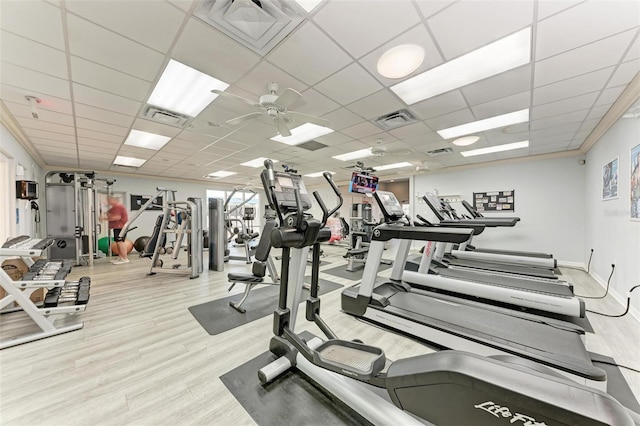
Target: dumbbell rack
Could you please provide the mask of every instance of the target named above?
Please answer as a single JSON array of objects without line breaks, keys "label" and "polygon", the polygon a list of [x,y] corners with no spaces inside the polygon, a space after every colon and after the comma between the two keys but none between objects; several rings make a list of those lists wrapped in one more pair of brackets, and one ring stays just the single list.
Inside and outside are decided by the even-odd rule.
[{"label": "dumbbell rack", "polygon": [[[40,327],[41,331],[10,338],[0,341],[0,350],[13,346],[80,329],[84,326],[82,322],[57,327],[54,322],[62,314],[73,314],[85,311],[89,296],[89,287],[90,279],[86,277],[81,278],[79,282],[69,282],[64,280],[71,268],[70,262],[50,262],[46,260],[33,261],[31,257],[39,257],[55,241],[51,238],[43,239],[33,239],[27,236],[20,236],[6,241],[0,249],[0,263],[9,258],[19,257],[30,269],[21,279],[14,281],[4,270],[0,268],[0,285],[6,292],[6,296],[0,300],[0,313],[6,314],[19,310],[23,311]],[[45,288],[49,289],[42,307],[37,306],[29,297],[36,289]],[[20,307],[16,309],[8,308],[13,301]]]}]

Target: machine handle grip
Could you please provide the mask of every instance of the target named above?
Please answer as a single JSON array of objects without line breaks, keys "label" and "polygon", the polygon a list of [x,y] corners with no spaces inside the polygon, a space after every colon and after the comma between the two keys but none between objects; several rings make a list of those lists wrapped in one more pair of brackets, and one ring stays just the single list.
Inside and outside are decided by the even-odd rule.
[{"label": "machine handle grip", "polygon": [[269,199],[271,205],[276,212],[279,218],[280,224],[283,224],[283,219],[282,214],[279,208],[275,195],[275,174],[273,168],[273,161],[270,159],[266,159],[264,162],[264,166],[267,172],[267,182],[268,186],[267,191],[267,196]]},{"label": "machine handle grip", "polygon": [[294,191],[295,200],[296,204],[296,229],[300,230],[304,230],[303,225],[303,206],[302,204],[300,192],[298,188],[295,188]]},{"label": "machine handle grip", "polygon": [[313,192],[314,197],[318,203],[323,213],[322,223],[321,227],[324,227],[329,217],[329,212],[322,199],[317,191]]},{"label": "machine handle grip", "polygon": [[331,174],[332,173],[324,171],[323,175],[326,181],[327,181],[338,198],[338,202],[337,206],[327,213],[327,218],[329,217],[339,210],[343,204],[343,198],[341,193],[339,189],[333,180]]}]

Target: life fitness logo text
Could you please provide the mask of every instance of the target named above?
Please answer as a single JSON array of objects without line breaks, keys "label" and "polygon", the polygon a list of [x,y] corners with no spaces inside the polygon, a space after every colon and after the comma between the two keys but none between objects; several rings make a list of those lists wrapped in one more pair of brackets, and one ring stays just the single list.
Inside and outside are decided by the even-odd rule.
[{"label": "life fitness logo text", "polygon": [[508,423],[513,424],[520,421],[522,426],[548,426],[543,422],[539,422],[535,419],[529,416],[519,413],[512,413],[508,407],[498,405],[491,401],[488,401],[474,406],[474,408],[482,410],[498,418],[510,419]]}]

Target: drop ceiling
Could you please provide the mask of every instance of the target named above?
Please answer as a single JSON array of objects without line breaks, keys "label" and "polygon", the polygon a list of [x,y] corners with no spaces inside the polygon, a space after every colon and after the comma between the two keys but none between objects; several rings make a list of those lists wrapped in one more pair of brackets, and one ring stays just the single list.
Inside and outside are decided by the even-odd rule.
[{"label": "drop ceiling", "polygon": [[[330,157],[378,145],[386,147],[385,155],[364,159],[367,166],[404,162],[434,170],[539,154],[564,154],[577,151],[640,69],[640,1],[513,1],[325,0],[309,13],[297,8],[303,18],[288,36],[264,54],[249,48],[194,15],[202,4],[198,1],[22,1],[2,0],[1,4],[0,99],[11,116],[25,137],[23,142],[44,168],[97,170],[200,180],[212,172],[229,171],[237,173],[218,182],[242,184],[256,177],[260,170],[239,164],[258,157],[271,157],[307,173],[330,170],[338,173],[335,180],[344,180],[350,173],[349,164]],[[315,139],[327,147],[312,151],[269,140],[278,133],[270,121],[259,119],[242,126],[231,126],[224,121],[254,111],[251,106],[218,97],[184,129],[140,118],[151,91],[171,58],[230,84],[227,92],[255,100],[267,92],[266,84],[273,81],[302,93],[302,99],[291,109],[329,119],[333,133]],[[389,89],[398,82],[377,74],[376,61],[387,48],[410,42],[424,47],[425,60],[412,76],[526,28],[532,28],[532,61],[528,64],[408,106]],[[527,108],[531,122],[483,132],[473,149],[529,139],[530,148],[476,157],[463,158],[460,148],[443,139],[435,132],[442,129]],[[172,137],[159,152],[123,144],[131,128]],[[376,118],[405,108],[418,121],[405,126],[385,130],[375,124]],[[141,168],[124,170],[112,164],[117,155],[146,159]],[[414,171],[415,167],[381,172],[380,176],[391,178]],[[38,96],[38,119],[33,118],[27,96]],[[431,157],[427,152],[452,147],[452,154]]]}]

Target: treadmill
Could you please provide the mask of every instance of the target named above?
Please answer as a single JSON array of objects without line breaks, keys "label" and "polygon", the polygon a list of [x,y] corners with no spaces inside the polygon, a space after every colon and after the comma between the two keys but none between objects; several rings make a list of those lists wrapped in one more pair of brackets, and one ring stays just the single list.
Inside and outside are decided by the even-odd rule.
[{"label": "treadmill", "polygon": [[[419,288],[409,281],[412,277],[403,270],[403,263],[395,260],[390,279],[377,279],[379,261],[383,254],[385,242],[394,239],[460,243],[469,237],[473,231],[460,228],[436,228],[404,226],[397,223],[385,223],[375,228],[361,284],[345,289],[342,294],[342,311],[445,348],[462,350],[487,356],[496,355],[515,355],[544,365],[580,383],[602,390],[606,390],[606,373],[593,365],[584,345],[585,332],[582,328],[572,323],[505,308],[450,295],[441,294]],[[384,202],[388,202],[388,193],[380,195]],[[403,214],[401,210],[395,212],[399,217]]]},{"label": "treadmill", "polygon": [[[516,265],[530,268],[534,266],[537,270],[536,276],[553,279],[554,275],[553,269],[557,267],[557,262],[551,254],[534,252],[490,249],[481,249],[471,246],[471,240],[461,243],[457,250],[450,250],[450,256],[458,261],[478,261],[503,265]],[[481,217],[482,218],[464,219],[460,218],[451,206],[432,193],[426,193],[422,198],[431,209],[442,225],[448,225],[452,223],[469,224],[484,224],[488,227],[497,227],[514,226],[521,219],[517,217],[491,218]]]}]

